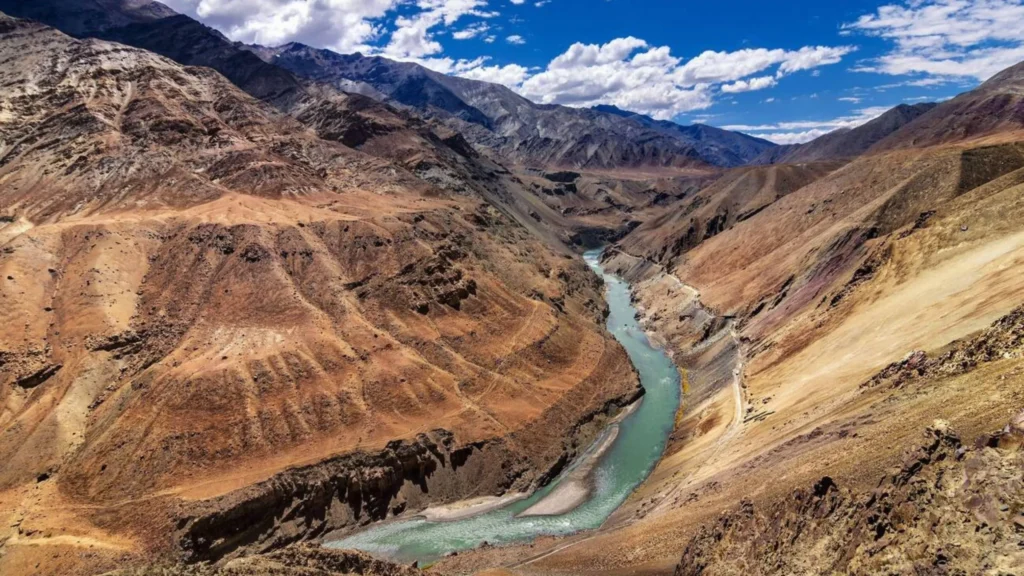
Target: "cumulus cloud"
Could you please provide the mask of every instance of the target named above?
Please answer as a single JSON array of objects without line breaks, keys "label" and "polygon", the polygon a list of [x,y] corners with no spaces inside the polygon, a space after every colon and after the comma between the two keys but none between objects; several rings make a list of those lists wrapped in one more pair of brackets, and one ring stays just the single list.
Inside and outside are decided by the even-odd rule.
[{"label": "cumulus cloud", "polygon": [[580,106],[608,104],[650,115],[659,119],[670,119],[682,113],[706,108],[712,105],[716,86],[726,93],[761,90],[775,86],[784,75],[834,63],[852,51],[853,47],[807,47],[796,50],[745,49],[733,52],[707,51],[685,62],[672,55],[668,46],[652,46],[640,38],[622,37],[600,45],[576,43],[551,61],[545,69],[525,79],[517,89],[523,95],[538,102]]},{"label": "cumulus cloud", "polygon": [[396,6],[400,0],[319,0],[312,2],[305,0],[164,0],[165,4],[177,11],[193,17],[220,30],[234,40],[273,46],[299,40],[310,45],[327,47],[340,52],[350,52],[369,49],[368,44],[380,38],[384,31],[377,21]]},{"label": "cumulus cloud", "polygon": [[846,55],[856,50],[851,46],[828,47],[824,46],[808,46],[794,51],[790,50],[757,48],[726,52],[706,51],[689,61],[674,72],[680,82],[685,84],[731,82],[756,74],[778,65],[775,76],[779,78],[800,71],[837,63]]},{"label": "cumulus cloud", "polygon": [[857,127],[876,118],[891,108],[881,106],[860,109],[854,114],[827,120],[810,120],[783,122],[772,124],[751,125],[739,124],[723,126],[720,128],[752,134],[779,144],[794,144],[807,142],[833,131],[840,129],[848,129]]},{"label": "cumulus cloud", "polygon": [[518,45],[522,45],[526,43],[526,41],[521,35],[513,34],[515,35],[510,35],[506,37],[506,41],[510,44]]},{"label": "cumulus cloud", "polygon": [[510,64],[503,66],[492,65],[490,66],[476,66],[463,71],[457,75],[467,78],[505,85],[510,88],[514,88],[523,82],[528,75],[529,72],[527,68],[516,64]]},{"label": "cumulus cloud", "polygon": [[453,39],[462,40],[470,39],[488,32],[490,28],[489,25],[483,22],[479,22],[468,26],[467,27],[452,33]]},{"label": "cumulus cloud", "polygon": [[486,0],[417,0],[416,5],[421,11],[408,16],[400,16],[395,21],[396,30],[392,34],[390,40],[383,50],[385,56],[405,60],[422,58],[441,53],[444,49],[434,36],[434,29],[440,26],[449,27],[465,16],[474,16],[482,18],[493,18],[497,13],[484,10],[487,4]]},{"label": "cumulus cloud", "polygon": [[771,76],[764,76],[752,78],[748,80],[738,80],[732,83],[722,85],[721,90],[725,93],[737,93],[761,90],[775,86],[777,82],[775,78]]},{"label": "cumulus cloud", "polygon": [[847,34],[861,33],[890,40],[894,45],[888,53],[864,63],[854,70],[895,75],[917,74],[932,77],[967,77],[983,80],[1024,59],[1024,3],[1020,0],[909,0],[905,3],[885,5],[843,26],[842,31]]}]

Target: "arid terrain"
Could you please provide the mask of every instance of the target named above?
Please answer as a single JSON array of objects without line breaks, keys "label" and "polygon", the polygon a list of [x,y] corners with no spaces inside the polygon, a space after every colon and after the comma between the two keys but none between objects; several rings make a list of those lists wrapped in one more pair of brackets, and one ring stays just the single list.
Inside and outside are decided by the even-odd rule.
[{"label": "arid terrain", "polygon": [[[871,122],[788,148],[710,127],[675,127],[611,107],[585,110],[534,105],[505,88],[424,71],[415,65],[291,46],[240,46],[157,3],[115,0],[34,5],[0,1],[0,99],[0,574],[372,575],[463,574],[1011,574],[1024,572],[1024,307],[1024,63],[945,103],[897,107]],[[581,250],[603,245],[603,266],[630,282],[642,326],[680,367],[683,399],[666,451],[649,478],[598,530],[460,552],[423,570],[317,545],[321,540],[438,505],[531,491],[555,477],[644,391],[625,351],[606,329],[602,281],[580,259]],[[557,139],[518,128],[558,125]]]}]

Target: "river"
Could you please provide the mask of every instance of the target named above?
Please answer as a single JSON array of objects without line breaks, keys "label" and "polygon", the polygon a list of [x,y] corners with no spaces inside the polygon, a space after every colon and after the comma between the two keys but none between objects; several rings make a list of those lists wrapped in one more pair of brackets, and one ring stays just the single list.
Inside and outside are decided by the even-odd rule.
[{"label": "river", "polygon": [[519,516],[569,479],[586,456],[580,458],[558,478],[529,497],[478,515],[453,521],[429,521],[421,517],[382,523],[340,540],[325,542],[324,546],[361,550],[402,562],[419,561],[421,565],[450,553],[474,548],[485,542],[500,545],[526,541],[541,535],[564,535],[599,527],[647,477],[662,456],[680,401],[680,383],[678,370],[666,353],[651,344],[636,320],[628,283],[604,271],[600,264],[600,249],[584,254],[585,261],[606,283],[606,297],[610,311],[606,327],[622,345],[639,374],[645,393],[638,406],[616,425],[618,430],[606,430],[595,442],[592,451],[616,432],[611,446],[606,448],[588,475],[591,485],[590,497],[574,509],[563,514],[540,516]]}]

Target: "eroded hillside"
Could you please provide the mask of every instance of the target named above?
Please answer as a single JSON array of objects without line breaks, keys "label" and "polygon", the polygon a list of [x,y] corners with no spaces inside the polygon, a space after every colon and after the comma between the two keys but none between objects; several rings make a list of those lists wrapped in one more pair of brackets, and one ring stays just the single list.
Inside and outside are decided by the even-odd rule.
[{"label": "eroded hillside", "polygon": [[[0,296],[4,329],[0,335],[2,500],[9,515],[1,561],[4,573],[85,573],[189,546],[194,557],[218,557],[246,547],[260,550],[446,499],[525,488],[547,474],[594,433],[603,417],[638,396],[637,381],[624,353],[601,327],[603,304],[598,281],[578,260],[554,251],[481,195],[453,193],[395,163],[319,137],[317,132],[245,94],[211,69],[185,67],[148,52],[98,40],[76,40],[35,23],[3,17],[0,23],[4,91],[0,97]],[[339,480],[337,498],[325,501],[315,495],[324,473]],[[262,519],[240,537],[238,524],[217,524],[232,514]]]}]

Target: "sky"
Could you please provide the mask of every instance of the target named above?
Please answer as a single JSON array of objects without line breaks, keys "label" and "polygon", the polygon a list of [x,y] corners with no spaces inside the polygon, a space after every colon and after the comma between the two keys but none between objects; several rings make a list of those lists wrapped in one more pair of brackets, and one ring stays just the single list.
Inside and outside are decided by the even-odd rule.
[{"label": "sky", "polygon": [[274,46],[294,41],[343,53],[357,52],[416,62],[443,73],[500,83],[537,102],[583,107],[605,104],[684,124],[699,122],[752,134],[783,144],[804,142],[838,128],[856,126],[899,104],[944,100],[973,87],[1005,68],[1024,60],[1024,0],[828,0],[713,0],[161,0],[170,7],[218,29],[233,40]]}]

